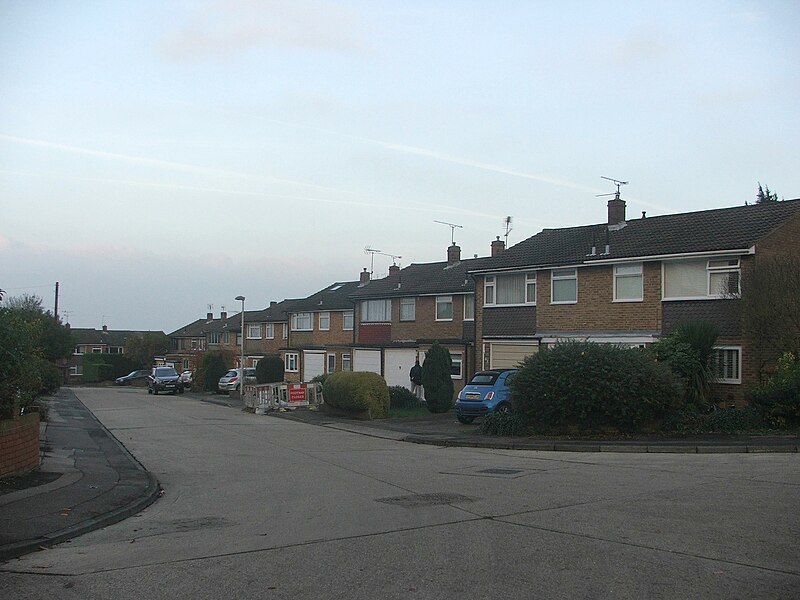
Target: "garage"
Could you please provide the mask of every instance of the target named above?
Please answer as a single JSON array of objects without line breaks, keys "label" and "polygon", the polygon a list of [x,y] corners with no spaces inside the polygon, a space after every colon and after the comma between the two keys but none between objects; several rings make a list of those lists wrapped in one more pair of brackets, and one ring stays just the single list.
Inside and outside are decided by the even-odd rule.
[{"label": "garage", "polygon": [[382,375],[381,364],[381,350],[362,350],[356,349],[354,350],[353,363],[353,370],[363,372],[372,372]]},{"label": "garage", "polygon": [[409,374],[410,370],[414,366],[417,355],[417,350],[413,348],[407,349],[385,349],[385,371],[384,376],[388,386],[402,386],[411,389]]},{"label": "garage", "polygon": [[303,351],[303,381],[309,381],[315,377],[324,374],[324,362],[325,352],[319,352]]},{"label": "garage", "polygon": [[490,343],[490,368],[496,369],[503,368],[516,368],[524,358],[538,351],[538,345],[533,343],[527,344],[495,343]]}]

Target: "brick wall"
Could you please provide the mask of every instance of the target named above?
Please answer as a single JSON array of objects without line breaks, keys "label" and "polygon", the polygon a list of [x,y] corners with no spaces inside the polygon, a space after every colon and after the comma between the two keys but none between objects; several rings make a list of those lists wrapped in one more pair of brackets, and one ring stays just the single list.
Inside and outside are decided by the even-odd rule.
[{"label": "brick wall", "polygon": [[416,298],[415,321],[400,321],[399,316],[400,299],[392,299],[392,340],[445,339],[461,339],[464,332],[463,325],[464,295],[452,295],[453,309],[453,319],[449,321],[436,321],[436,298],[432,296],[422,296]]},{"label": "brick wall", "polygon": [[0,421],[0,476],[20,473],[34,469],[39,466],[39,413],[29,413],[17,419]]}]

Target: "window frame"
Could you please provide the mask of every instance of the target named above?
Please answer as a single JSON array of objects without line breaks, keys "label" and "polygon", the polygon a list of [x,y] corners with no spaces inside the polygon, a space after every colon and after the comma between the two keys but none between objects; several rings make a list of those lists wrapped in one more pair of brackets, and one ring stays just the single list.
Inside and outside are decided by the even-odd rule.
[{"label": "window frame", "polygon": [[[262,339],[262,331],[260,323],[250,323],[246,325],[248,329],[247,332],[247,339]],[[252,336],[253,328],[258,328],[257,336]]]},{"label": "window frame", "polygon": [[[737,255],[719,255],[721,256],[692,257],[675,260],[663,260],[661,266],[662,291],[661,296],[662,301],[707,300],[714,300],[741,296],[741,257]],[[673,280],[668,276],[671,266],[676,268],[691,263],[695,263],[696,274],[699,278],[702,267],[698,266],[705,261],[705,289],[698,295],[668,296],[668,283]],[[737,273],[737,292],[733,294],[724,294],[712,293],[712,286],[711,281],[713,275],[718,275],[724,273]],[[735,262],[736,264],[712,266],[712,263],[717,263],[722,261]]]},{"label": "window frame", "polygon": [[[635,302],[644,302],[644,293],[643,284],[644,280],[643,265],[642,261],[635,263],[626,263],[613,266],[613,298],[612,302],[626,303]],[[631,279],[638,278],[640,283],[640,294],[638,298],[618,298],[618,279]],[[627,267],[628,268],[638,266],[639,270],[638,273],[618,273],[618,269]]]},{"label": "window frame", "polygon": [[[318,327],[320,331],[329,331],[330,329],[331,317],[331,313],[328,311],[322,311],[318,313]],[[326,323],[323,327],[323,320]]]},{"label": "window frame", "polygon": [[[739,257],[713,258],[709,258],[706,264],[707,278],[707,296],[711,298],[726,298],[731,296],[736,297],[740,297],[741,293],[741,261]],[[736,273],[737,292],[712,293],[712,275],[729,274]],[[712,266],[713,261],[719,263],[724,261],[728,262],[728,265]],[[729,264],[735,262],[735,265]]]},{"label": "window frame", "polygon": [[[336,353],[327,353],[326,358],[326,373],[332,373],[336,372]],[[331,362],[333,362],[333,366],[331,369]]]},{"label": "window frame", "polygon": [[265,328],[264,326],[265,334],[265,339],[274,339],[275,335],[275,328],[274,323],[265,323]]},{"label": "window frame", "polygon": [[352,362],[350,353],[342,353],[342,371],[352,371]]},{"label": "window frame", "polygon": [[[400,322],[412,322],[416,321],[416,297],[404,297],[399,299],[399,315],[398,317]],[[411,309],[411,313],[410,317],[404,317],[404,307],[408,309],[409,305]]]},{"label": "window frame", "polygon": [[211,332],[209,333],[208,334],[208,344],[210,345],[212,344],[219,345],[221,341],[221,334],[218,332]]},{"label": "window frame", "polygon": [[[537,271],[522,271],[511,273],[504,273],[484,276],[484,306],[497,307],[530,306],[535,306],[538,286],[537,275]],[[498,302],[497,293],[498,284],[500,278],[509,278],[511,277],[522,277],[523,293],[524,297],[523,302],[511,303],[502,303]]]},{"label": "window frame", "polygon": [[[454,320],[453,295],[437,295],[435,298],[435,321],[440,322],[450,322]],[[450,317],[440,317],[440,304],[445,306],[449,304],[450,308]]]},{"label": "window frame", "polygon": [[[391,314],[392,306],[391,299],[369,299],[361,301],[361,323],[391,323],[392,312]],[[378,303],[384,303],[383,313],[384,312],[383,318],[379,319],[369,319],[369,306]]]},{"label": "window frame", "polygon": [[[475,294],[463,294],[463,308],[462,306],[463,313],[463,320],[469,322],[475,321]],[[467,308],[469,303],[471,306],[471,314],[468,314]]]},{"label": "window frame", "polygon": [[[451,361],[451,379],[458,380],[463,379],[463,352],[454,352],[450,351]],[[454,373],[456,365],[458,366],[458,372]],[[455,358],[457,355],[457,359]]]},{"label": "window frame", "polygon": [[[712,366],[714,373],[716,383],[725,384],[741,384],[742,380],[742,346],[724,345],[714,347],[714,354],[712,358]],[[728,364],[725,360],[725,352],[736,352],[736,361],[735,365],[736,377],[719,377],[718,372],[719,367],[724,371]],[[720,354],[722,357],[720,361]]]},{"label": "window frame", "polygon": [[285,364],[285,368],[286,372],[296,373],[299,372],[299,353],[295,352],[286,352],[284,355]]},{"label": "window frame", "polygon": [[[342,316],[342,331],[352,331],[354,328],[354,310],[348,311],[343,311]],[[348,327],[347,325],[349,320],[350,326]]]},{"label": "window frame", "polygon": [[[559,268],[551,269],[550,277],[551,279],[551,304],[560,305],[577,304],[578,300],[578,270],[575,266],[568,268]],[[575,291],[574,300],[554,300],[556,282],[565,282],[568,281],[575,281]],[[560,272],[564,273],[569,271],[573,272],[573,275],[557,275],[556,273]]]},{"label": "window frame", "polygon": [[[291,331],[313,331],[313,313],[309,312],[300,312],[291,314]],[[306,321],[307,323],[307,327],[305,327]],[[302,317],[302,323],[300,322]]]}]

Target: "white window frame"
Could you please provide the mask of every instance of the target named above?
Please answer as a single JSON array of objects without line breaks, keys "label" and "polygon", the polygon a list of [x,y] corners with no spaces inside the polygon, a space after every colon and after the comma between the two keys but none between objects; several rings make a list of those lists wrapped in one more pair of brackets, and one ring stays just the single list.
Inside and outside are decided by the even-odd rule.
[{"label": "white window frame", "polygon": [[[662,301],[707,300],[730,298],[732,294],[719,294],[712,290],[712,276],[727,273],[737,273],[737,285],[738,291],[732,295],[737,298],[741,292],[741,259],[737,256],[727,256],[683,259],[679,260],[662,261]],[[667,296],[668,272],[669,265],[680,266],[681,263],[695,263],[698,277],[702,267],[698,266],[705,260],[705,289],[697,295],[688,296]],[[725,265],[719,264],[723,262],[734,263]]]},{"label": "white window frame", "polygon": [[[577,268],[560,268],[560,269],[551,269],[551,304],[576,304],[578,300],[578,285]],[[575,300],[554,300],[554,294],[557,281],[575,281]],[[567,272],[572,272],[572,274],[567,275]]]},{"label": "white window frame", "polygon": [[[627,303],[628,302],[643,302],[643,263],[626,263],[628,264],[614,265],[613,276],[613,302]],[[634,298],[618,298],[618,280],[623,279],[633,279],[638,277],[640,284],[639,289],[640,293],[638,297]],[[633,268],[638,268],[638,271],[634,271]],[[625,268],[630,271],[625,272]]]},{"label": "white window frame", "polygon": [[[474,321],[475,316],[475,298],[474,294],[465,294],[463,297],[463,321]],[[468,306],[471,306],[471,311],[468,311]]]},{"label": "white window frame", "polygon": [[299,372],[299,353],[293,352],[287,352],[284,356],[285,362],[285,366],[286,372],[290,372],[294,373]]},{"label": "white window frame", "polygon": [[212,332],[208,334],[208,343],[211,344],[218,344],[220,343],[221,335],[219,332]]},{"label": "white window frame", "polygon": [[[343,315],[342,320],[342,329],[345,331],[352,331],[354,328],[354,311],[345,311],[341,314]],[[349,321],[349,326],[347,325]]]},{"label": "white window frame", "polygon": [[[329,373],[334,373],[336,370],[336,353],[327,353],[326,372]],[[331,363],[333,363],[332,365],[331,367]]]},{"label": "white window frame", "polygon": [[68,374],[76,376],[81,375],[81,373],[79,370],[79,366],[70,366],[70,373]]},{"label": "white window frame", "polygon": [[[454,352],[450,351],[451,361],[451,379],[460,380],[463,376],[463,352]],[[457,366],[457,373],[455,372]]]},{"label": "white window frame", "polygon": [[[741,295],[741,260],[737,257],[729,257],[727,258],[712,258],[707,261],[707,274],[708,287],[707,292],[709,297],[716,298],[723,298],[730,297],[731,293],[735,298]],[[712,275],[729,274],[736,273],[736,283],[737,290],[733,293],[728,292],[720,294],[716,290],[712,290]],[[712,262],[717,264],[712,266]],[[721,263],[729,263],[727,264],[719,264]]]},{"label": "white window frame", "polygon": [[331,313],[328,311],[323,311],[318,314],[318,326],[320,331],[329,331],[330,329]]},{"label": "white window frame", "polygon": [[[443,296],[436,296],[435,301],[435,320],[438,322],[446,322],[453,321],[454,314],[453,305],[453,298],[450,294],[450,296],[441,295]],[[440,305],[447,305],[448,303],[450,306],[450,317],[440,317]]]},{"label": "white window frame", "polygon": [[[715,375],[715,382],[723,384],[741,384],[742,350],[742,346],[714,346],[714,355],[712,359],[712,363]],[[734,366],[736,373],[736,377],[721,377],[717,376],[719,366],[724,370],[730,364],[726,359],[726,352],[736,352],[736,362]]]},{"label": "white window frame", "polygon": [[291,327],[292,331],[313,331],[313,314],[310,312],[300,312],[291,314]]},{"label": "white window frame", "polygon": [[352,367],[351,354],[347,353],[342,353],[342,371],[351,371]]},{"label": "white window frame", "polygon": [[81,345],[76,345],[74,350],[74,354],[77,355],[83,355],[85,351],[85,346]]},{"label": "white window frame", "polygon": [[[391,312],[391,299],[373,299],[371,300],[364,300],[361,304],[361,323],[390,323],[392,315]],[[383,318],[370,318],[370,307],[372,306],[376,307],[374,312],[382,312]],[[383,308],[381,311],[379,308],[380,303],[383,303]]]},{"label": "white window frame", "polygon": [[265,339],[274,339],[275,335],[274,334],[274,323],[265,323]]},{"label": "white window frame", "polygon": [[289,326],[288,322],[283,322],[285,323],[282,323],[283,328],[282,337],[283,341],[288,339]]},{"label": "white window frame", "polygon": [[[536,305],[537,275],[535,271],[529,272],[520,272],[492,275],[488,275],[484,277],[484,306],[525,306]],[[524,298],[523,302],[511,303],[501,303],[497,301],[497,295],[498,279],[507,277],[524,277]]]},{"label": "white window frame", "polygon": [[[259,323],[254,323],[256,324],[250,323],[252,324],[247,324],[248,329],[247,334],[247,339],[262,339],[261,324]],[[253,335],[254,328],[258,329],[256,335]]]},{"label": "white window frame", "polygon": [[[405,297],[399,299],[399,321],[404,322],[412,322],[416,320],[416,297]],[[410,315],[404,315],[404,307],[407,311],[410,306]]]},{"label": "white window frame", "polygon": [[92,354],[99,354],[103,353],[103,348],[101,347],[92,347]]}]

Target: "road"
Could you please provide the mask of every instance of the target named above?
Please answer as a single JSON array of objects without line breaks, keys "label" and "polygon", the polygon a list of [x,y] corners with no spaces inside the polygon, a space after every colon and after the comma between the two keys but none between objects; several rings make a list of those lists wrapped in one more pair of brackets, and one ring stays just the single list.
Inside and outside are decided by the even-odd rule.
[{"label": "road", "polygon": [[791,598],[800,596],[800,501],[800,457],[796,454],[616,454],[531,452],[423,446],[251,414],[185,396],[149,396],[139,388],[75,390],[83,402],[162,484],[166,494],[138,516],[2,566],[0,577],[3,598],[272,598],[439,599],[460,598]]}]

